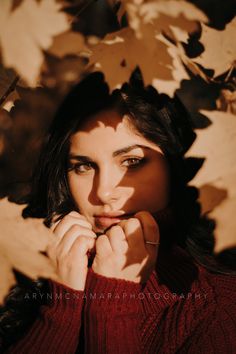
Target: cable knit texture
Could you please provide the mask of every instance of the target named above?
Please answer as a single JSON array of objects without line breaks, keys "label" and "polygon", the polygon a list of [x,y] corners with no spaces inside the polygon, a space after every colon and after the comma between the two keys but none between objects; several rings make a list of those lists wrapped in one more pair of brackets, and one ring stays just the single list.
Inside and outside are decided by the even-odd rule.
[{"label": "cable knit texture", "polygon": [[160,252],[155,270],[151,274],[146,284],[139,284],[129,281],[102,276],[97,274],[90,268],[88,273],[85,291],[77,291],[56,282],[50,281],[51,295],[47,305],[41,307],[40,315],[26,335],[16,344],[9,349],[7,353],[41,354],[52,353],[71,354],[75,353],[102,354],[145,354],[159,353],[168,354],[178,353],[199,354],[203,353],[212,354],[236,354],[236,305],[235,301],[236,287],[236,276],[212,274],[201,266],[193,263],[192,259],[179,247],[168,253]]}]

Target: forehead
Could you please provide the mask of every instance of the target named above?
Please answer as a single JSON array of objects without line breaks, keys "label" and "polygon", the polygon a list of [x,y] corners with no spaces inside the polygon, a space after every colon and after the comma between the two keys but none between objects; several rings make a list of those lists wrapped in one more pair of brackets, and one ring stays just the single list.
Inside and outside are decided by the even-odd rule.
[{"label": "forehead", "polygon": [[135,127],[130,120],[128,115],[121,116],[118,112],[110,110],[111,111],[103,111],[90,117],[84,122],[80,126],[79,130],[71,136],[70,143],[70,152],[75,153],[87,154],[102,151],[110,152],[125,146],[135,144],[144,144],[160,152],[160,148],[155,144],[149,141],[136,130]]}]

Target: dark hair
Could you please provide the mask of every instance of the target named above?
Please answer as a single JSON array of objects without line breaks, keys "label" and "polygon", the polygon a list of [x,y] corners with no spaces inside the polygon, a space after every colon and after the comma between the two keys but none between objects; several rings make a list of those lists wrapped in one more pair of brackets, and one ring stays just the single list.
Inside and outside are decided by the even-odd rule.
[{"label": "dark hair", "polygon": [[109,86],[105,83],[103,74],[99,73],[91,74],[72,90],[58,110],[43,149],[33,182],[33,189],[29,205],[24,211],[24,217],[31,216],[44,217],[48,226],[55,215],[64,215],[75,208],[67,182],[67,162],[69,147],[69,141],[72,134],[76,132],[83,121],[97,112],[108,109],[112,109],[122,114],[128,114],[133,125],[144,137],[158,145],[162,150],[169,161],[172,171],[174,185],[172,189],[175,194],[177,184],[186,184],[185,175],[185,167],[183,156],[193,142],[195,135],[191,127],[189,118],[185,109],[176,97],[171,100],[167,95],[159,94],[152,86],[144,87],[140,73],[136,71],[132,76],[129,84],[124,84],[121,89],[116,90],[109,94]]},{"label": "dark hair", "polygon": [[[75,208],[67,182],[67,160],[71,135],[77,131],[83,120],[102,110],[112,109],[122,114],[128,114],[133,125],[144,137],[158,145],[164,153],[169,163],[171,175],[171,196],[170,206],[172,213],[172,222],[169,229],[165,229],[165,222],[161,227],[161,231],[165,232],[165,236],[162,240],[162,247],[170,247],[175,243],[184,248],[199,262],[214,272],[227,273],[232,272],[235,250],[226,251],[227,256],[219,258],[213,255],[214,241],[213,233],[214,227],[214,222],[205,218],[200,218],[200,206],[197,201],[198,195],[197,189],[187,185],[201,165],[203,161],[196,159],[185,159],[184,155],[195,139],[195,134],[192,129],[187,111],[177,97],[171,98],[164,94],[160,94],[151,86],[144,86],[140,72],[136,70],[132,76],[129,83],[125,83],[120,89],[116,89],[110,94],[102,73],[94,73],[89,75],[74,88],[68,95],[58,111],[45,141],[33,181],[32,191],[29,204],[23,213],[24,217],[32,216],[45,218],[46,225],[50,226],[52,219],[56,216],[62,217]],[[0,321],[2,336],[6,327],[13,326],[14,317],[3,315]],[[18,322],[22,322],[22,331],[26,327],[22,314],[18,314]],[[27,313],[28,317],[35,317],[37,310],[32,315]],[[10,293],[7,305],[12,295]],[[37,287],[37,281],[33,284]],[[40,304],[34,304],[35,308]],[[43,283],[39,282],[39,287]]]}]

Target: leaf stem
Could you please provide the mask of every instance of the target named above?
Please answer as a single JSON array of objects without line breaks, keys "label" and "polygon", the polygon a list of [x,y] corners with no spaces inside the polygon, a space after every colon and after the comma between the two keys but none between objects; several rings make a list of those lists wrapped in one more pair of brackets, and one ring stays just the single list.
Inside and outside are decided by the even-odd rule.
[{"label": "leaf stem", "polygon": [[225,81],[226,83],[229,79],[235,67],[235,64],[233,63],[225,79]]},{"label": "leaf stem", "polygon": [[14,91],[15,88],[17,83],[19,80],[19,76],[16,76],[10,85],[2,96],[1,98],[0,96],[0,106],[1,106],[12,91]]},{"label": "leaf stem", "polygon": [[73,17],[72,21],[70,22],[73,23],[74,19],[78,17],[82,12],[94,2],[98,0],[89,0],[91,1],[86,1],[86,2]]}]

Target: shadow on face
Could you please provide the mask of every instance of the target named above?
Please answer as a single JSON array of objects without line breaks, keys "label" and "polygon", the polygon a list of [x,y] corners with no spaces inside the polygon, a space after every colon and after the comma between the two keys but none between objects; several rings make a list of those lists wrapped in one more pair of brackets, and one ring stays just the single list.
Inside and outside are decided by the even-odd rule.
[{"label": "shadow on face", "polygon": [[168,205],[169,197],[169,171],[166,159],[158,144],[149,141],[137,131],[127,115],[122,116],[112,109],[100,112],[86,120],[75,134],[71,136],[70,145],[68,180],[71,194],[78,209],[91,223],[95,232],[104,231],[105,225],[98,220],[97,216],[105,213],[118,212],[132,215],[139,211],[144,210],[154,213],[164,209]]}]

